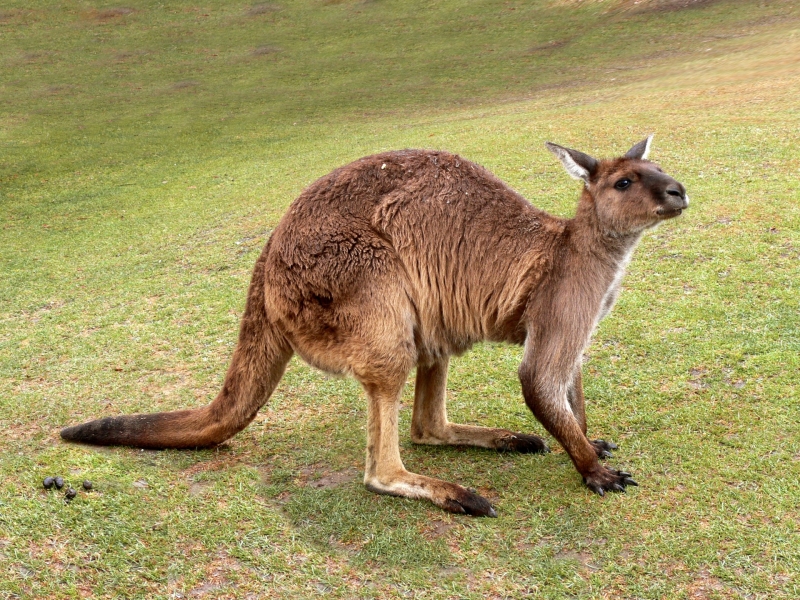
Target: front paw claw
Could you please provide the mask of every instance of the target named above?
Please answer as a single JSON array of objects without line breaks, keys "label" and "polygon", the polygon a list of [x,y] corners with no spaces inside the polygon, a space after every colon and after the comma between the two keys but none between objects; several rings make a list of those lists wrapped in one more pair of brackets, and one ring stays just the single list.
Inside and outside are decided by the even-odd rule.
[{"label": "front paw claw", "polygon": [[598,439],[596,440],[591,440],[590,442],[594,449],[599,459],[603,459],[610,458],[614,455],[610,452],[619,448],[615,443],[606,441],[602,439]]},{"label": "front paw claw", "polygon": [[594,492],[603,497],[607,491],[625,492],[628,485],[638,486],[637,482],[631,478],[631,474],[606,467],[602,467],[602,469],[596,473],[584,477],[584,483]]}]

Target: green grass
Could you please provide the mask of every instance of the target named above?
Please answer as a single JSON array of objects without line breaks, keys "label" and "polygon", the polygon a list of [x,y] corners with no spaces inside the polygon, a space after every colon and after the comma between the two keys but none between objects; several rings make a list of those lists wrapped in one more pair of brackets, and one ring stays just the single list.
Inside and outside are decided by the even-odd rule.
[{"label": "green grass", "polygon": [[[800,596],[800,377],[800,124],[799,9],[791,2],[706,2],[685,10],[648,10],[669,2],[516,2],[284,1],[256,6],[239,2],[95,4],[9,0],[0,14],[0,598],[72,597],[601,598],[795,598]],[[571,215],[579,190],[542,146],[546,139],[600,155],[617,154],[651,131],[656,133],[652,157],[689,188],[690,211],[647,236],[635,256],[616,310],[599,328],[584,366],[590,433],[621,444],[611,464],[633,472],[641,487],[601,499],[590,494],[559,447],[548,456],[515,456],[472,449],[415,447],[409,442],[410,387],[401,414],[401,449],[409,469],[475,487],[498,505],[498,520],[450,516],[428,504],[372,495],[362,487],[366,409],[360,389],[352,380],[331,379],[294,360],[275,395],[250,427],[217,451],[149,452],[64,445],[56,435],[61,426],[104,415],[199,406],[216,394],[230,356],[252,264],[284,210],[306,184],[351,159],[388,148],[445,148],[485,165],[543,209]],[[448,406],[453,420],[543,433],[522,402],[516,375],[521,349],[487,344],[452,362]],[[70,504],[40,486],[45,475],[95,483]]]}]

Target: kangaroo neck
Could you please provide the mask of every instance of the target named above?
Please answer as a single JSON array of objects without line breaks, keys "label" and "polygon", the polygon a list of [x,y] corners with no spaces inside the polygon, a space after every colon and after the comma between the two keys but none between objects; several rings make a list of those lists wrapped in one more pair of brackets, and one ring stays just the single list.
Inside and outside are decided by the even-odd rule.
[{"label": "kangaroo neck", "polygon": [[567,222],[568,242],[569,253],[582,262],[586,267],[603,268],[609,268],[614,275],[619,268],[625,268],[633,251],[641,238],[643,231],[621,232],[611,230],[600,223],[595,209],[594,202],[588,191],[584,189],[575,217]]},{"label": "kangaroo neck", "polygon": [[581,295],[588,311],[593,314],[595,323],[610,311],[619,293],[621,283],[636,246],[641,238],[642,230],[623,234],[609,230],[600,224],[592,199],[585,190],[575,217],[566,222],[564,233],[564,252],[562,256],[564,271],[580,283],[572,292]]}]

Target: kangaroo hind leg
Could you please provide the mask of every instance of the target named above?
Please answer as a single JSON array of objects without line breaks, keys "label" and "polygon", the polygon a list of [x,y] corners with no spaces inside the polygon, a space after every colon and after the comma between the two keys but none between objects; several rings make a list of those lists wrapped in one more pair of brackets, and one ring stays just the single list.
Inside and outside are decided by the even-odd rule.
[{"label": "kangaroo hind leg", "polygon": [[513,432],[505,429],[456,424],[448,422],[446,407],[446,390],[447,372],[449,360],[444,358],[429,364],[419,364],[417,368],[414,405],[411,430],[412,441],[419,444],[448,445],[465,445],[496,449],[500,451],[512,451],[526,453],[544,453],[549,451],[547,444],[540,436]]},{"label": "kangaroo hind leg", "polygon": [[404,380],[388,381],[384,379],[381,383],[362,382],[368,398],[368,435],[365,483],[367,489],[376,493],[427,500],[449,512],[479,516],[496,517],[496,511],[485,498],[459,485],[407,471],[400,459],[398,429],[398,408]]},{"label": "kangaroo hind leg", "polygon": [[365,306],[351,342],[350,363],[352,371],[365,390],[368,403],[367,448],[364,482],[367,488],[375,493],[427,500],[449,512],[479,516],[497,516],[488,500],[456,484],[410,472],[405,467],[400,456],[398,425],[398,413],[402,391],[409,374],[417,360],[417,352],[414,340],[412,309],[401,290],[386,284],[380,297],[381,302]]}]

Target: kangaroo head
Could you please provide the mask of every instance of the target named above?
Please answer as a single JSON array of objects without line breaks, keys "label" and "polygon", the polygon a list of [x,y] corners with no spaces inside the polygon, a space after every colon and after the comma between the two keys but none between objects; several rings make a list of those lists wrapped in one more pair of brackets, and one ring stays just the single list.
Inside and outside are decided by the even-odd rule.
[{"label": "kangaroo head", "polygon": [[663,172],[657,165],[646,159],[653,135],[635,145],[622,157],[610,160],[599,160],[578,151],[547,142],[547,148],[555,154],[572,177],[584,181],[585,189],[579,209],[589,209],[595,214],[597,223],[605,233],[616,235],[634,234],[656,225],[664,220],[678,216],[690,203],[683,185]]}]

